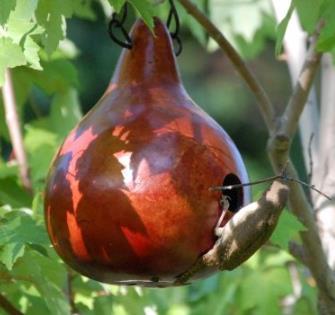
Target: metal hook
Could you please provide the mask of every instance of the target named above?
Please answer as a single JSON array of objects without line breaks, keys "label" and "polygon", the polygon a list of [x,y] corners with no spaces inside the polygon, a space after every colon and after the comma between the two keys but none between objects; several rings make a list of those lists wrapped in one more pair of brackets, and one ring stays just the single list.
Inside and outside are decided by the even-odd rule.
[{"label": "metal hook", "polygon": [[175,52],[176,56],[178,56],[181,54],[182,50],[182,42],[179,36],[180,28],[180,20],[174,3],[173,0],[169,0],[170,6],[171,8],[168,16],[167,23],[167,27],[170,29],[172,23],[172,19],[174,19],[175,23],[175,28],[172,32],[171,30],[170,33],[171,37],[176,44],[177,44],[177,49],[176,47]]},{"label": "metal hook", "polygon": [[[126,2],[123,7],[122,12],[118,15],[115,11],[112,15],[112,18],[108,26],[108,33],[112,40],[122,47],[129,49],[133,48],[133,42],[124,26],[128,13],[128,3]],[[175,29],[169,32],[172,39],[175,44],[175,55],[178,56],[181,54],[183,48],[181,40],[179,36],[180,28],[180,22],[178,14],[173,0],[169,0],[171,8],[168,17],[167,22],[167,26],[170,30],[172,23],[173,19],[175,24]],[[116,28],[120,29],[124,39],[122,40],[117,37],[114,32]]]},{"label": "metal hook", "polygon": [[[133,45],[132,41],[127,31],[124,26],[128,13],[128,6],[127,1],[123,7],[123,11],[120,19],[119,16],[115,11],[112,15],[112,18],[108,26],[108,33],[112,40],[122,47],[129,49],[131,49]],[[124,40],[123,41],[118,38],[114,33],[115,28],[119,28],[124,38]]]}]

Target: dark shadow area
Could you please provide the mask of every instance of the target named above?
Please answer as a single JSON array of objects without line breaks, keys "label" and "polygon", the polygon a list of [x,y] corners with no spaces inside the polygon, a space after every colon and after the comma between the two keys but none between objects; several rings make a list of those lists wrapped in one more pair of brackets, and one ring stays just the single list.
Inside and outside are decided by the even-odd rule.
[{"label": "dark shadow area", "polygon": [[[244,195],[243,191],[243,187],[238,187],[240,188],[236,188],[223,190],[222,194],[229,197],[229,210],[234,213],[238,212],[239,210],[243,205]],[[234,174],[229,174],[227,175],[226,175],[222,184],[222,186],[226,186],[242,184],[239,178]]]}]

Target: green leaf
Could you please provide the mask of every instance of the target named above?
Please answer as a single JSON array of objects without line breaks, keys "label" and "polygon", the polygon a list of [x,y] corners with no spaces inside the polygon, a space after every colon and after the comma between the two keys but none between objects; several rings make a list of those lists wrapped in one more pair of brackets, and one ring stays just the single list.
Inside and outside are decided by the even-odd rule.
[{"label": "green leaf", "polygon": [[319,18],[320,8],[322,1],[323,0],[293,0],[294,4],[296,7],[300,20],[302,26],[308,33],[312,33],[315,29]]},{"label": "green leaf", "polygon": [[78,84],[77,70],[71,62],[65,59],[57,59],[46,63],[42,63],[43,71],[37,71],[33,72],[30,76],[34,83],[44,90],[48,94],[52,94],[56,92],[65,92],[71,87],[76,87]]},{"label": "green leaf", "polygon": [[34,251],[26,251],[26,253],[23,257],[19,259],[14,267],[12,274],[14,278],[20,279],[24,279],[34,285],[45,302],[51,315],[70,315],[69,303],[62,289],[65,285],[66,277],[66,269],[60,264],[59,264],[55,256],[51,259],[45,257]]},{"label": "green leaf", "polygon": [[16,177],[9,177],[4,179],[0,179],[0,205],[3,204],[8,204],[14,207],[30,206],[31,202],[31,198],[29,194],[18,184]]},{"label": "green leaf", "polygon": [[17,66],[24,65],[26,64],[26,60],[21,47],[17,44],[16,44],[9,38],[1,37],[0,40],[0,87],[1,87],[4,81],[4,73],[6,68],[12,68]]},{"label": "green leaf", "polygon": [[76,89],[70,89],[63,93],[58,93],[54,96],[51,107],[50,120],[51,125],[54,131],[63,138],[70,132],[79,121],[81,119],[82,115],[79,102],[79,98]]},{"label": "green leaf", "polygon": [[110,4],[114,9],[117,13],[119,13],[126,1],[127,0],[108,0],[108,1]]},{"label": "green leaf", "polygon": [[29,65],[32,69],[38,70],[42,70],[42,67],[41,67],[39,54],[38,54],[41,48],[40,47],[31,37],[32,36],[28,36],[24,42],[24,54]]},{"label": "green leaf", "polygon": [[251,313],[251,310],[255,310],[255,314],[260,315],[280,315],[282,314],[280,306],[281,300],[284,296],[291,293],[291,287],[290,278],[288,272],[285,268],[271,268],[264,270],[254,270],[246,275],[241,285],[241,295],[240,299],[242,303],[238,306],[243,310],[247,312],[244,313]]},{"label": "green leaf", "polygon": [[317,49],[320,51],[330,51],[334,50],[335,46],[335,31],[334,33],[335,22],[333,13],[335,12],[335,2],[331,1],[325,1],[323,6],[322,9],[322,17],[321,17],[324,22],[324,26],[321,30],[319,38],[317,44]]},{"label": "green leaf", "polygon": [[151,5],[147,0],[128,0],[140,15],[144,21],[152,31],[153,27],[154,28],[152,3]]},{"label": "green leaf", "polygon": [[36,17],[39,24],[44,27],[45,31],[42,35],[42,42],[46,52],[49,55],[53,53],[59,45],[59,41],[64,38],[65,32],[65,22],[64,18],[72,17],[71,16],[73,13],[72,1],[51,0],[39,0],[38,7],[36,13]]},{"label": "green leaf", "polygon": [[25,145],[27,149],[30,168],[32,181],[35,187],[40,183],[40,185],[43,185],[45,177],[48,172],[51,161],[57,149],[59,143],[57,135],[54,133],[44,129],[38,128],[28,125],[26,128],[26,133],[24,141]]},{"label": "green leaf", "polygon": [[17,259],[23,256],[25,251],[25,246],[28,244],[37,245],[39,248],[49,244],[48,238],[45,231],[44,227],[37,225],[31,216],[22,211],[11,211],[4,216],[0,221],[0,260],[10,271],[17,260]]},{"label": "green leaf", "polygon": [[96,15],[95,12],[92,7],[92,0],[88,0],[84,1],[80,0],[73,0],[73,14],[81,18],[90,20],[94,20],[96,19]]},{"label": "green leaf", "polygon": [[246,5],[238,5],[234,10],[234,15],[231,16],[231,22],[234,33],[242,35],[247,42],[251,42],[253,39],[257,31],[262,25],[262,12],[258,6],[256,2],[246,2]]},{"label": "green leaf", "polygon": [[305,230],[305,226],[290,212],[286,210],[282,214],[280,218],[277,226],[271,238],[271,241],[275,244],[279,245],[280,247],[284,249],[288,249],[288,245],[289,241],[293,239],[298,233],[299,232]]},{"label": "green leaf", "polygon": [[288,24],[291,17],[294,9],[294,5],[293,0],[292,0],[291,4],[286,15],[282,21],[279,24],[277,28],[277,36],[275,48],[275,54],[278,55],[281,53],[283,44],[283,40],[285,35]]},{"label": "green leaf", "polygon": [[[275,24],[271,8],[269,1],[263,0],[254,0],[244,1],[236,3],[232,1],[222,0],[218,3],[214,1],[209,1],[209,7],[210,17],[213,22],[223,33],[228,40],[243,57],[246,58],[254,57],[255,53],[258,53],[265,44],[269,37],[274,37],[275,30],[273,25]],[[207,47],[211,50],[217,49],[218,45],[211,38]]]},{"label": "green leaf", "polygon": [[30,215],[22,211],[12,211],[0,220],[0,246],[17,243],[22,244],[29,244],[48,245],[49,241],[44,226],[37,225]]},{"label": "green leaf", "polygon": [[7,163],[3,162],[0,158],[0,179],[4,179],[8,177],[12,177],[16,176],[18,171],[18,167],[17,165],[12,163],[12,164]]},{"label": "green leaf", "polygon": [[15,10],[10,14],[7,25],[7,32],[8,36],[12,38],[14,42],[18,44],[23,37],[28,33],[29,33],[36,28],[36,23],[33,21],[34,13],[37,7],[38,0],[18,0]]},{"label": "green leaf", "polygon": [[38,296],[29,294],[26,293],[25,295],[27,298],[29,302],[27,306],[27,310],[25,311],[25,315],[44,315],[49,313],[49,311],[46,305],[43,296],[42,298]]},{"label": "green leaf", "polygon": [[[206,46],[207,42],[207,36],[205,31],[203,27],[191,16],[186,11],[179,3],[176,3],[176,8],[179,14],[180,19],[185,26],[190,30],[193,35],[202,45]],[[201,1],[201,6],[198,7],[204,11],[205,7],[204,1]],[[164,12],[164,16],[168,16],[167,15],[169,9],[169,5],[168,7]]]},{"label": "green leaf", "polygon": [[18,258],[22,257],[24,255],[25,249],[25,245],[22,243],[9,243],[11,244],[4,245],[0,250],[0,261],[5,265],[8,270],[12,270],[13,266]]},{"label": "green leaf", "polygon": [[4,25],[6,23],[11,11],[14,10],[16,4],[16,0],[1,0],[0,3],[0,25]]},{"label": "green leaf", "polygon": [[324,28],[321,33],[317,43],[317,50],[325,52],[330,51],[334,48],[335,44],[335,35],[334,30],[335,24],[335,20],[331,21],[329,21],[329,22]]}]

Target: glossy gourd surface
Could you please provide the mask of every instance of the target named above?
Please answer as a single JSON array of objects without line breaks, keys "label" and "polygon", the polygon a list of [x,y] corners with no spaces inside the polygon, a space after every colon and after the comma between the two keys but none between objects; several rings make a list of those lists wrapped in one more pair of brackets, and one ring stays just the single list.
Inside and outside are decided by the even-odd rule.
[{"label": "glossy gourd surface", "polygon": [[[215,241],[214,228],[221,213],[220,206],[221,192],[210,191],[209,187],[221,185],[227,175],[232,174],[242,182],[247,182],[246,171],[240,155],[231,139],[221,127],[191,100],[181,83],[168,31],[163,23],[155,19],[155,37],[142,21],[137,21],[132,31],[133,49],[123,51],[111,82],[102,98],[67,137],[56,156],[49,173],[45,199],[45,215],[48,232],[53,245],[63,260],[76,270],[87,276],[103,282],[163,286],[172,285],[176,277],[188,269],[198,258],[212,247]],[[234,202],[239,208],[248,200],[248,191],[241,189]],[[197,274],[197,279],[208,274]]]}]

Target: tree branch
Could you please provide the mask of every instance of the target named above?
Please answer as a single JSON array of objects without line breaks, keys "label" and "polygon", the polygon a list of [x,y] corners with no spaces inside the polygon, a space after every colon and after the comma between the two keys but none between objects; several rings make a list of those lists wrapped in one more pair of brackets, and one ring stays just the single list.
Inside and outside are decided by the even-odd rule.
[{"label": "tree branch", "polygon": [[201,12],[190,0],[178,0],[181,4],[187,11],[191,15],[192,15],[197,22],[205,28],[210,37],[211,37],[215,40],[222,50],[226,53],[228,57],[234,65],[236,69],[255,96],[258,102],[259,108],[265,122],[267,126],[269,131],[273,130],[275,128],[274,119],[274,108],[268,96],[263,88],[253,73],[249,69],[245,63],[236,51],[216,26],[208,19],[206,15]]},{"label": "tree branch", "polygon": [[[305,166],[309,174],[313,174],[319,161],[318,157],[319,149],[319,129],[320,125],[319,116],[319,110],[317,96],[315,87],[313,86],[309,94],[308,99],[299,121],[301,145],[302,145]],[[288,24],[284,39],[285,59],[289,69],[292,86],[294,88],[297,81],[305,59],[307,51],[306,47],[307,39],[307,35],[302,29],[297,12],[293,11],[291,18]],[[272,3],[278,24],[284,18],[291,4],[291,0],[282,0],[280,1],[272,0]]]},{"label": "tree branch", "polygon": [[[321,55],[315,51],[315,45],[312,44],[302,71],[299,77],[295,91],[294,91],[284,114],[285,119],[279,119],[281,124],[277,130],[274,118],[274,108],[263,89],[234,49],[228,42],[215,25],[189,0],[179,0],[183,7],[205,28],[207,32],[219,45],[235,66],[237,70],[255,95],[259,103],[259,107],[262,114],[270,135],[274,134],[269,140],[268,150],[271,161],[276,174],[281,173],[284,167],[287,166],[287,175],[292,178],[298,178],[297,172],[289,158],[290,145],[300,117],[309,93],[318,68]],[[307,230],[301,234],[308,262],[309,267],[318,285],[320,292],[324,299],[333,303],[335,302],[335,279],[329,267],[321,245],[320,239],[310,205],[300,184],[293,182],[290,185],[290,193],[289,202],[292,210],[305,225]],[[195,268],[203,268],[204,263],[203,259],[197,262]]]},{"label": "tree branch", "polygon": [[[303,68],[300,74],[296,88],[288,104],[283,116],[280,120],[280,124],[277,130],[269,141],[268,149],[271,162],[275,171],[281,171],[284,165],[287,165],[287,175],[293,178],[298,178],[298,174],[289,158],[289,152],[292,139],[296,130],[301,113],[303,109],[319,66],[321,56],[315,49],[316,34],[313,39],[313,43],[310,48]],[[303,222],[308,230],[301,232],[301,236],[306,254],[307,264],[316,281],[321,294],[324,300],[332,303],[330,307],[333,307],[335,300],[335,279],[331,269],[329,267],[324,251],[323,251],[320,238],[313,213],[313,210],[306,197],[301,185],[294,182],[290,184],[290,190],[289,205],[295,215]]]},{"label": "tree branch", "polygon": [[4,310],[10,315],[23,315],[23,313],[18,310],[6,297],[1,294],[0,295],[0,307]]},{"label": "tree branch", "polygon": [[32,188],[29,176],[29,172],[26,154],[24,149],[22,132],[21,131],[18,114],[17,113],[17,107],[13,85],[10,69],[5,69],[5,79],[2,92],[5,111],[6,121],[8,128],[15,156],[18,162],[19,168],[19,172],[22,183],[25,188],[30,191]]}]

